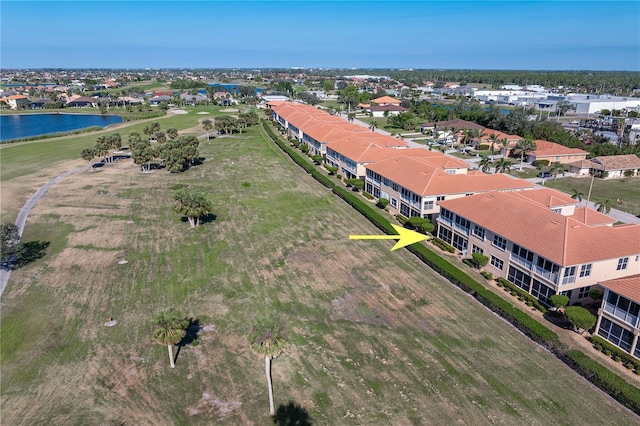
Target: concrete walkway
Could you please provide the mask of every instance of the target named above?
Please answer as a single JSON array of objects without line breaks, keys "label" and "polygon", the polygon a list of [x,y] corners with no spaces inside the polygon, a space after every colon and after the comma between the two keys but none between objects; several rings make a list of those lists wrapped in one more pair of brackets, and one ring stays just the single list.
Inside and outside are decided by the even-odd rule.
[{"label": "concrete walkway", "polygon": [[[27,202],[21,209],[14,224],[17,226],[19,235],[22,236],[22,235],[26,222],[31,210],[42,197],[54,184],[67,177],[82,170],[86,170],[90,167],[87,165],[66,172],[45,183]],[[3,294],[11,274],[11,270],[0,269],[0,296]]]}]

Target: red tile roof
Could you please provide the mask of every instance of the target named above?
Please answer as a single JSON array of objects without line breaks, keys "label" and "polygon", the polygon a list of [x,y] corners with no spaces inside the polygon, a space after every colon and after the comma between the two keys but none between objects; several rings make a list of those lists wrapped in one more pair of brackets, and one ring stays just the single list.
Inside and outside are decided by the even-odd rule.
[{"label": "red tile roof", "polygon": [[617,279],[602,281],[600,283],[603,287],[607,288],[616,293],[632,300],[637,303],[640,303],[640,274]]},{"label": "red tile roof", "polygon": [[[611,259],[640,254],[640,225],[602,226],[593,226],[580,221],[571,216],[565,216],[551,211],[549,207],[536,201],[529,193],[540,189],[536,189],[529,191],[507,192],[493,192],[457,199],[443,201],[438,203],[443,207],[532,251],[560,265],[569,266],[607,259]],[[587,216],[598,213],[588,209]]]},{"label": "red tile roof", "polygon": [[586,157],[588,152],[580,149],[574,148],[569,148],[562,145],[547,141],[543,140],[536,140],[536,150],[529,154],[537,158],[549,156],[576,155],[582,155]]},{"label": "red tile roof", "polygon": [[372,103],[381,104],[395,104],[400,105],[401,101],[389,96],[384,96],[371,100]]},{"label": "red tile roof", "polygon": [[365,167],[420,195],[464,194],[500,190],[528,189],[536,186],[526,181],[503,174],[449,174],[443,169],[462,168],[467,164],[461,165],[464,161],[444,155],[424,158],[411,158],[402,156],[377,162]]}]

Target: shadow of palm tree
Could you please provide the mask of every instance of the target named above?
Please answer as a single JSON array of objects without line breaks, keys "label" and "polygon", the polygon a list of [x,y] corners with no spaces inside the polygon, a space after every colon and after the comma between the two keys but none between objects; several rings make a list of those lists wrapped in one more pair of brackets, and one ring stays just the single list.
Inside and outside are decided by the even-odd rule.
[{"label": "shadow of palm tree", "polygon": [[312,419],[306,409],[290,400],[286,405],[282,404],[277,407],[276,414],[272,416],[273,424],[280,426],[312,426]]},{"label": "shadow of palm tree", "polygon": [[191,345],[194,346],[199,345],[198,334],[202,329],[198,319],[189,318],[189,325],[186,330],[186,335],[178,343],[178,348],[174,357],[174,362],[177,362],[178,357],[181,350],[183,346]]}]

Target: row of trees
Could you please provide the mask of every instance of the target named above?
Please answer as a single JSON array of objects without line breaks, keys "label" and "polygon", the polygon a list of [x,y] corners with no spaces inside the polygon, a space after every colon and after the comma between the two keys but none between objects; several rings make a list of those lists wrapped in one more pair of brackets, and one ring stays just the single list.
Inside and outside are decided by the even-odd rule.
[{"label": "row of trees", "polygon": [[[259,355],[265,358],[265,370],[268,386],[270,414],[275,415],[273,396],[271,372],[271,360],[279,355],[287,348],[288,334],[284,322],[274,315],[260,315],[254,322],[248,337],[250,347]],[[158,312],[153,318],[152,339],[159,344],[167,346],[171,368],[175,368],[175,359],[173,353],[173,345],[180,345],[188,334],[192,321],[174,309]]]}]

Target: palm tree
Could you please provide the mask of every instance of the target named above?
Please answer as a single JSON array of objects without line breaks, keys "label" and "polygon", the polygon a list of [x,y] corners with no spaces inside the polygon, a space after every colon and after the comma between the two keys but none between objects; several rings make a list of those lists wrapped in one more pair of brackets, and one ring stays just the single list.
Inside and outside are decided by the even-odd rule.
[{"label": "palm tree", "polygon": [[575,188],[573,188],[571,189],[572,193],[571,198],[574,199],[578,200],[579,204],[583,199],[583,198],[585,195],[584,193]]},{"label": "palm tree", "polygon": [[209,131],[212,130],[213,126],[211,120],[207,119],[202,121],[202,125],[203,129],[207,132],[207,140],[209,140]]},{"label": "palm tree", "polygon": [[174,195],[174,199],[177,203],[174,207],[174,211],[187,217],[192,228],[198,227],[200,218],[210,213],[212,209],[211,202],[207,200],[204,196],[195,193],[184,189],[179,191]]},{"label": "palm tree", "polygon": [[495,162],[494,165],[495,169],[495,173],[501,173],[508,172],[509,174],[511,167],[512,163],[504,158],[501,158]]},{"label": "palm tree", "polygon": [[520,164],[519,171],[522,171],[523,167],[524,156],[529,152],[535,151],[537,148],[536,143],[533,139],[525,138],[518,141],[515,147],[514,151],[520,155]]},{"label": "palm tree", "polygon": [[268,385],[270,409],[270,414],[274,416],[275,410],[273,400],[273,395],[271,373],[271,359],[278,356],[286,347],[288,336],[283,322],[278,318],[272,315],[260,316],[254,323],[252,329],[249,339],[251,348],[258,354],[265,357],[265,369]]},{"label": "palm tree", "polygon": [[606,199],[606,200],[598,202],[595,206],[597,211],[601,213],[607,214],[609,213],[611,209],[611,205],[613,204],[612,200],[608,199]]},{"label": "palm tree", "polygon": [[480,161],[479,164],[483,173],[487,173],[490,169],[492,165],[492,163],[489,157],[485,156],[482,156]]},{"label": "palm tree", "polygon": [[355,113],[351,112],[347,115],[348,122],[353,122],[355,117]]},{"label": "palm tree", "polygon": [[369,128],[373,133],[378,127],[378,125],[377,120],[373,119],[370,124]]},{"label": "palm tree", "polygon": [[154,317],[153,321],[155,327],[152,335],[154,340],[161,345],[167,345],[168,349],[171,368],[175,368],[172,346],[182,340],[186,335],[186,331],[189,325],[189,320],[185,317],[181,315],[174,309],[171,309],[157,313]]},{"label": "palm tree", "polygon": [[562,173],[563,177],[565,173],[563,164],[559,162],[555,162],[551,164],[549,172],[554,176],[554,180],[556,179],[558,174]]},{"label": "palm tree", "polygon": [[95,152],[94,149],[88,148],[84,148],[81,152],[81,158],[84,160],[89,162],[89,165],[91,165],[91,162],[95,156]]},{"label": "palm tree", "polygon": [[492,132],[489,136],[489,140],[491,144],[490,146],[491,156],[491,160],[493,160],[494,148],[497,142],[498,144],[499,140],[499,139],[497,135],[493,133]]},{"label": "palm tree", "polygon": [[503,158],[509,156],[507,155],[508,151],[508,147],[509,143],[507,139],[506,138],[502,138],[498,140],[498,144],[499,143],[503,146],[502,153]]},{"label": "palm tree", "polygon": [[166,134],[169,139],[175,139],[178,135],[178,130],[175,128],[169,128],[168,130],[167,128]]}]

